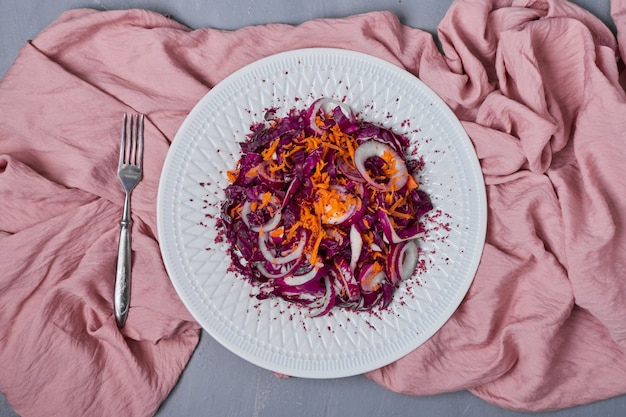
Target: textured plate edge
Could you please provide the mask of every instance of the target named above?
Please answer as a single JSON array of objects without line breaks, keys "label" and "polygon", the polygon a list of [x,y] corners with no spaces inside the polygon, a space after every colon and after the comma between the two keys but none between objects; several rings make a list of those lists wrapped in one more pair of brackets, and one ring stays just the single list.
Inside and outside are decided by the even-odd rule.
[{"label": "textured plate edge", "polygon": [[[390,364],[401,358],[425,343],[444,326],[461,304],[474,280],[484,249],[487,225],[487,200],[483,174],[473,145],[462,124],[448,105],[429,87],[417,77],[406,70],[392,63],[365,53],[335,48],[306,48],[283,52],[262,58],[239,69],[228,76],[204,95],[187,116],[179,128],[171,144],[162,169],[157,195],[157,232],[163,260],[166,270],[179,297],[189,312],[208,334],[228,350],[247,361],[264,369],[297,377],[316,379],[342,378],[362,374]],[[173,216],[168,219],[167,214],[174,215],[174,211],[162,209],[165,192],[165,179],[174,162],[174,157],[184,134],[190,127],[194,118],[209,101],[222,90],[229,80],[237,78],[272,61],[316,53],[351,55],[360,60],[368,60],[416,83],[421,85],[431,100],[436,101],[445,115],[454,125],[465,145],[465,153],[472,156],[471,165],[475,175],[478,209],[477,242],[481,242],[475,247],[476,254],[467,270],[472,279],[467,279],[459,289],[463,296],[448,305],[437,324],[419,345],[396,351],[394,355],[370,362],[367,368],[361,365],[336,371],[300,370],[282,366],[258,357],[251,358],[247,352],[215,332],[211,332],[201,313],[187,299],[186,289],[171,277],[181,271],[171,263],[171,255],[176,251],[168,246],[159,238],[164,235],[168,227],[173,227]]]}]

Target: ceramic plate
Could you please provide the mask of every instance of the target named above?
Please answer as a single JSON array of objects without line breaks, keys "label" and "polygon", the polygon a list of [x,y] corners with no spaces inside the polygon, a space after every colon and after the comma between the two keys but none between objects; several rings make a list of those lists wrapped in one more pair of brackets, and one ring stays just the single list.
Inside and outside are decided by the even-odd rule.
[{"label": "ceramic plate", "polygon": [[[392,64],[367,55],[338,49],[304,49],[274,55],[244,67],[217,85],[195,106],[178,131],[165,162],[158,193],[158,230],[162,254],[169,276],[182,301],[208,334],[239,356],[263,368],[293,376],[312,378],[334,378],[360,374],[391,363],[423,344],[449,319],[464,297],[474,277],[484,246],[487,208],[483,178],[473,146],[458,120],[444,102],[416,77]],[[229,271],[230,261],[226,242],[217,243],[216,220],[228,181],[225,172],[235,167],[240,155],[238,143],[244,140],[252,124],[261,121],[267,108],[278,108],[278,116],[295,107],[303,108],[321,96],[334,98],[349,104],[362,119],[381,124],[411,138],[411,152],[424,159],[424,167],[418,179],[434,203],[435,209],[423,219],[427,229],[421,248],[420,263],[414,278],[401,283],[390,306],[382,311],[356,312],[335,309],[330,316],[308,318],[300,308],[281,299],[258,300],[253,295],[254,289],[248,282]]]}]

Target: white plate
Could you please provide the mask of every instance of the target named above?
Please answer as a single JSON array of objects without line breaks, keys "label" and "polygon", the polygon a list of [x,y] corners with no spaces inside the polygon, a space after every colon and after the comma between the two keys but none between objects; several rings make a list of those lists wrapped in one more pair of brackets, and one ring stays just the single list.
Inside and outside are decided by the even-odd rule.
[{"label": "white plate", "polygon": [[[474,277],[483,248],[486,228],[486,199],[483,178],[475,152],[462,126],[442,100],[413,75],[391,64],[364,54],[335,49],[303,49],[271,56],[244,67],[217,85],[192,110],[177,133],[165,162],[158,193],[158,230],[163,259],[175,289],[190,312],[208,333],[232,352],[261,367],[287,375],[312,378],[336,378],[363,373],[391,363],[424,343],[449,319],[464,297]],[[423,156],[425,164],[420,180],[423,188],[432,198],[435,208],[425,221],[428,232],[422,246],[422,263],[415,278],[401,284],[387,310],[361,313],[333,309],[332,315],[316,318],[305,317],[298,307],[280,299],[258,300],[252,296],[252,286],[229,271],[230,260],[226,253],[227,243],[217,243],[215,222],[228,180],[224,172],[235,167],[240,155],[237,142],[243,141],[253,123],[261,121],[267,108],[277,107],[279,116],[293,107],[304,108],[321,95],[346,101],[364,119],[383,125],[409,137],[414,151]]]}]

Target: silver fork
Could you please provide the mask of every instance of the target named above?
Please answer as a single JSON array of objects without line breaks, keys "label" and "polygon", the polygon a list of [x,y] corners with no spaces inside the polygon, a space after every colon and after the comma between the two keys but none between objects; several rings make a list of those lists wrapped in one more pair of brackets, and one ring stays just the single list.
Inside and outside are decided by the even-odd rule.
[{"label": "silver fork", "polygon": [[130,230],[133,222],[131,217],[130,200],[132,191],[142,178],[144,127],[144,115],[130,115],[124,114],[120,153],[118,169],[118,176],[125,192],[125,198],[122,218],[120,222],[120,233],[114,294],[114,309],[116,321],[119,328],[124,326],[128,313],[130,301],[131,267],[131,235]]}]

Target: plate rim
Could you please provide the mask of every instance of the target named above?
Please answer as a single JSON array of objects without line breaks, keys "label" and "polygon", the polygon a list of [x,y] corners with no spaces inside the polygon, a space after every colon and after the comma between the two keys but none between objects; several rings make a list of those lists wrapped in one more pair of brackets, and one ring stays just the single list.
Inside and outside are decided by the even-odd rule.
[{"label": "plate rim", "polygon": [[[242,67],[229,75],[207,92],[194,106],[184,119],[172,141],[162,168],[157,194],[157,233],[162,259],[171,282],[178,296],[192,316],[212,338],[233,353],[249,362],[262,368],[292,376],[315,379],[346,377],[365,373],[394,362],[425,343],[444,326],[461,304],[474,280],[484,250],[487,225],[487,204],[486,189],[480,163],[470,139],[462,124],[447,103],[420,79],[405,69],[393,63],[366,53],[338,48],[302,48],[277,53],[264,57]],[[206,319],[187,298],[186,291],[181,282],[175,279],[173,260],[170,249],[163,240],[167,232],[168,221],[163,218],[166,179],[173,165],[173,158],[190,125],[206,104],[216,96],[233,81],[258,68],[273,62],[284,61],[304,54],[308,56],[322,54],[339,54],[370,62],[407,79],[420,87],[432,100],[437,102],[439,109],[449,119],[455,123],[456,133],[461,135],[467,151],[471,149],[471,164],[476,177],[478,218],[476,255],[469,264],[471,278],[466,279],[460,289],[462,297],[447,306],[446,314],[440,317],[432,332],[416,346],[408,347],[402,351],[396,351],[393,359],[386,357],[368,362],[368,366],[358,365],[331,371],[306,369],[300,370],[257,357],[253,358],[239,346],[232,343],[220,334],[205,326]]]}]

